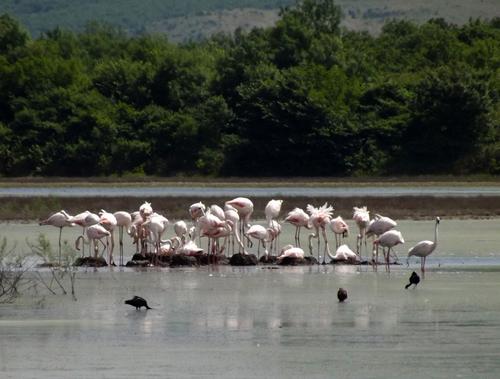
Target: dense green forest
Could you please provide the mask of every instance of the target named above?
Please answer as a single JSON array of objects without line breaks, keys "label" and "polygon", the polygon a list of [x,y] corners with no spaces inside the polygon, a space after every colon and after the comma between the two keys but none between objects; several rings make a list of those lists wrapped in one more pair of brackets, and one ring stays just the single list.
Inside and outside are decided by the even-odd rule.
[{"label": "dense green forest", "polygon": [[246,32],[238,31],[232,36],[219,35],[200,42],[176,45],[159,35],[130,36],[115,27],[93,23],[79,33],[57,28],[33,40],[18,21],[8,15],[0,16],[0,176],[92,176],[138,174],[169,176],[185,175],[236,176],[325,176],[500,173],[500,18],[488,21],[472,20],[461,27],[436,18],[420,25],[407,21],[392,21],[385,24],[380,36],[340,29],[341,10],[330,0],[304,0],[299,6],[284,9],[276,26]]}]

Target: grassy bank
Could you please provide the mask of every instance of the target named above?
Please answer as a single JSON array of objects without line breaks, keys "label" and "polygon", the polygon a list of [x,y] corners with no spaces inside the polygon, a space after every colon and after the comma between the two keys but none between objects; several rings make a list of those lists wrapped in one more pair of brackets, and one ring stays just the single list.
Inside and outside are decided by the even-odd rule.
[{"label": "grassy bank", "polygon": [[[352,215],[352,207],[366,205],[372,214],[379,213],[398,219],[415,219],[432,218],[439,215],[444,218],[483,218],[500,217],[500,197],[492,196],[464,197],[400,196],[391,198],[373,197],[347,197],[337,198],[285,197],[281,215],[283,219],[287,212],[296,207],[305,208],[307,204],[320,205],[327,202],[335,207],[335,215],[339,214],[349,219]],[[74,214],[87,210],[98,212],[101,208],[111,212],[122,210],[132,211],[137,210],[143,201],[151,201],[154,210],[173,220],[188,218],[188,206],[201,200],[206,205],[215,204],[222,205],[228,198],[218,197],[203,198],[195,197],[153,197],[142,199],[135,197],[104,198],[100,197],[69,198],[63,197],[39,197],[35,198],[15,197],[3,198],[0,207],[0,220],[21,220],[30,221],[44,219],[54,212],[64,209],[70,214]],[[269,198],[252,198],[255,207],[254,218],[264,218],[264,210]]]}]

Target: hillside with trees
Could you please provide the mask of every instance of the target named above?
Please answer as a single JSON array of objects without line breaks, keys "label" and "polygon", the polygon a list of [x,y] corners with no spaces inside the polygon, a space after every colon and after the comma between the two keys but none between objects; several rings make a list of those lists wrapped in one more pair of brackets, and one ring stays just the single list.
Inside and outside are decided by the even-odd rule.
[{"label": "hillside with trees", "polygon": [[137,174],[168,176],[189,175],[229,176],[329,176],[500,173],[500,19],[472,20],[459,26],[438,18],[419,24],[409,21],[386,22],[379,35],[341,29],[341,9],[331,0],[305,0],[297,7],[285,8],[275,26],[217,36],[198,42],[175,44],[158,34],[130,35],[115,27],[99,23],[88,24],[82,33],[56,28],[33,40],[19,21],[8,15],[0,16],[0,176],[95,176]]},{"label": "hillside with trees", "polygon": [[[279,18],[279,12],[281,8],[295,5],[298,0],[187,0],[180,1],[170,0],[95,0],[91,1],[69,0],[1,0],[0,5],[0,14],[7,13],[19,20],[28,30],[33,38],[37,38],[43,33],[59,27],[81,33],[89,22],[97,21],[118,27],[131,35],[147,33],[160,33],[166,35],[170,41],[179,42],[196,41],[221,32],[231,34],[238,28],[248,31],[255,27],[271,27]],[[364,30],[374,33],[379,33],[384,23],[392,19],[413,21],[421,23],[433,18],[442,18],[450,23],[461,25],[467,22],[470,18],[487,20],[498,14],[499,0],[421,0],[417,1],[401,0],[340,0],[336,3],[341,6],[344,14],[341,25],[351,30]]]}]

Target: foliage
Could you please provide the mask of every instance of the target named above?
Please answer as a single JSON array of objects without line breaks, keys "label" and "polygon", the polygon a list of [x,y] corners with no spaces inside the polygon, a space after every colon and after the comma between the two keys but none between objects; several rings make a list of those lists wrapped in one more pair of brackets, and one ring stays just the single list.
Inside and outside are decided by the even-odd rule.
[{"label": "foliage", "polygon": [[471,174],[500,172],[498,137],[500,125],[500,30],[498,21],[471,20],[463,26],[450,24],[441,19],[434,19],[420,25],[409,21],[388,21],[378,37],[339,28],[342,12],[332,0],[305,0],[295,5],[282,8],[280,21],[273,27],[219,36],[199,42],[175,46],[162,36],[145,34],[130,37],[122,29],[95,22],[76,33],[59,27],[31,41],[17,21],[6,14],[0,17],[0,55],[0,176],[204,175],[211,176],[332,176],[402,174]]}]

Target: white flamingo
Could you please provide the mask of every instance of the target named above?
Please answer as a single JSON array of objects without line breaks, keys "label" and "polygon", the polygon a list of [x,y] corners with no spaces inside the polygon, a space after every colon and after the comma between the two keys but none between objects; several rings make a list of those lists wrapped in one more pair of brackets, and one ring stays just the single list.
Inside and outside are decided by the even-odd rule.
[{"label": "white flamingo", "polygon": [[408,254],[407,262],[409,262],[409,258],[412,256],[416,256],[421,258],[421,271],[424,272],[425,268],[426,257],[430,255],[434,251],[437,246],[438,240],[438,226],[440,222],[440,218],[436,216],[435,223],[435,228],[434,241],[427,240],[419,241],[416,245],[409,249]]}]

